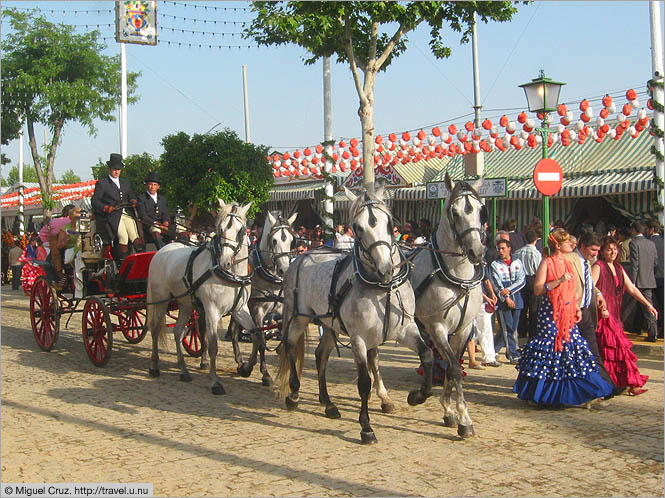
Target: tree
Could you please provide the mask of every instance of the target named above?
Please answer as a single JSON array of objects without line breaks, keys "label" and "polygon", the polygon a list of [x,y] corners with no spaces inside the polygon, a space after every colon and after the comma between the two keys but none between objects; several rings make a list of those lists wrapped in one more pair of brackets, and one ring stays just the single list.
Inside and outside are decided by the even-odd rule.
[{"label": "tree", "polygon": [[162,189],[166,195],[170,205],[190,208],[190,216],[194,216],[197,209],[210,210],[218,208],[218,197],[227,202],[234,201],[242,204],[254,201],[250,214],[257,212],[260,204],[268,200],[273,181],[272,171],[266,159],[268,148],[244,142],[235,132],[227,128],[212,134],[195,134],[191,137],[183,132],[166,136],[161,143],[164,149],[161,159],[160,175],[164,183]]},{"label": "tree", "polygon": [[[5,179],[3,177],[3,183],[7,186],[12,186],[18,182],[18,166],[14,165],[10,170]],[[38,183],[38,178],[35,170],[24,165],[23,174],[23,183]]]},{"label": "tree", "polygon": [[[38,176],[43,201],[45,218],[50,218],[54,204],[52,198],[52,187],[54,180],[54,161],[64,125],[68,122],[77,122],[87,127],[91,137],[97,133],[93,120],[115,121],[114,113],[120,100],[120,56],[105,56],[100,53],[107,47],[101,41],[99,31],[77,34],[73,26],[48,22],[35,11],[19,12],[13,9],[3,9],[3,15],[9,19],[11,30],[3,41],[2,82],[3,138],[12,136],[12,129],[4,127],[5,112],[9,117],[8,125],[14,125],[17,119],[22,118],[26,126],[33,163]],[[36,140],[34,128],[36,123],[50,128],[52,140],[44,148],[45,159],[41,159]],[[128,103],[133,103],[138,100],[134,95],[139,73],[127,73]]]},{"label": "tree", "polygon": [[444,23],[461,35],[461,42],[468,41],[476,12],[483,22],[510,20],[516,11],[513,3],[508,1],[485,2],[463,1],[368,2],[362,1],[336,2],[303,2],[253,2],[253,9],[257,15],[249,27],[245,28],[244,38],[252,38],[261,45],[295,44],[307,49],[312,56],[304,60],[305,64],[312,64],[321,57],[336,55],[338,62],[348,62],[360,102],[358,113],[361,121],[363,145],[364,177],[365,185],[374,181],[374,88],[376,75],[380,71],[385,71],[394,59],[406,51],[408,41],[406,35],[424,23],[430,27],[430,49],[436,58],[450,57],[451,49],[444,44],[443,33]]},{"label": "tree", "polygon": [[71,169],[69,169],[63,173],[58,181],[62,184],[66,184],[81,183],[81,178]]},{"label": "tree", "polygon": [[[146,187],[144,182],[146,178],[151,171],[159,171],[160,165],[159,160],[146,153],[141,154],[136,154],[128,156],[123,160],[124,166],[121,177],[129,181],[132,188],[137,195],[144,191]],[[92,168],[93,174],[93,178],[99,179],[108,174],[108,168],[105,161],[104,163],[100,158],[98,164]]]}]

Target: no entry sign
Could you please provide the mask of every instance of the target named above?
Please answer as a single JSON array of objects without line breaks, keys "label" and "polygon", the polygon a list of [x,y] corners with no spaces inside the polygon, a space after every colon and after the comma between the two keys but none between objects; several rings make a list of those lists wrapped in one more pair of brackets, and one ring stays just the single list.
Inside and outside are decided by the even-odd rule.
[{"label": "no entry sign", "polygon": [[561,189],[563,178],[563,172],[559,164],[554,160],[549,158],[540,160],[534,169],[533,176],[534,183],[538,191],[544,195],[550,196],[555,194]]}]

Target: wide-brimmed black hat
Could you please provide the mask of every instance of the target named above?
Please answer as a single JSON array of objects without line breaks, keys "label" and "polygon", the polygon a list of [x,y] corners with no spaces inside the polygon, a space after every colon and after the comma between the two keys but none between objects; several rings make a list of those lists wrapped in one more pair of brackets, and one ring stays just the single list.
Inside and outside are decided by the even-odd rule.
[{"label": "wide-brimmed black hat", "polygon": [[112,153],[111,152],[109,161],[107,162],[107,166],[111,169],[122,169],[124,166],[122,155],[118,153]]},{"label": "wide-brimmed black hat", "polygon": [[155,171],[151,171],[144,181],[145,184],[152,182],[159,184],[161,187],[161,181],[159,173]]}]

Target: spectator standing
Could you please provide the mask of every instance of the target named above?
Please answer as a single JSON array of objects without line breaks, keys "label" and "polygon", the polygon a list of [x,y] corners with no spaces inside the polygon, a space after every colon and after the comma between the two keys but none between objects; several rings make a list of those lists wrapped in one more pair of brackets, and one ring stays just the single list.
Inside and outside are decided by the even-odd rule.
[{"label": "spectator standing", "polygon": [[516,231],[517,223],[515,219],[510,219],[504,224],[504,228],[508,233],[509,239],[511,243],[511,246],[513,253],[518,250],[525,245],[525,241],[524,237],[521,233]]},{"label": "spectator standing", "polygon": [[401,235],[400,230],[398,226],[396,224],[393,228],[393,236],[396,242],[401,240],[402,233]]},{"label": "spectator standing", "polygon": [[512,364],[517,364],[520,355],[518,347],[518,330],[520,311],[523,307],[523,301],[519,291],[525,286],[525,274],[521,260],[511,258],[511,244],[509,240],[500,240],[497,244],[497,249],[499,256],[492,264],[490,270],[491,277],[498,299],[498,314],[501,331],[496,336],[494,342],[495,353],[499,352],[506,344],[506,356]]},{"label": "spectator standing", "polygon": [[656,245],[657,259],[657,264],[655,273],[656,285],[653,298],[654,304],[658,312],[657,327],[658,337],[663,338],[663,309],[665,297],[664,294],[664,280],[665,276],[664,269],[664,241],[662,236],[660,223],[656,220],[651,220],[648,225],[648,229],[649,239]]},{"label": "spectator standing", "polygon": [[497,231],[497,232],[495,239],[495,244],[488,247],[486,251],[485,256],[486,266],[490,267],[493,262],[498,258],[498,252],[496,246],[500,240],[509,240],[508,234],[503,230]]},{"label": "spectator standing", "polygon": [[539,309],[538,334],[525,345],[517,369],[519,374],[513,388],[519,399],[538,405],[555,406],[578,405],[613,394],[613,386],[606,382],[600,374],[587,343],[580,333],[577,325],[581,312],[575,298],[576,292],[575,272],[568,256],[573,254],[568,233],[561,228],[553,230],[547,241],[552,255],[542,260],[537,272],[534,287],[535,295],[544,295]]},{"label": "spectator standing", "polygon": [[[637,221],[632,223],[631,228],[633,237],[630,243],[630,258],[631,272],[630,276],[635,285],[650,304],[653,304],[653,293],[656,288],[655,272],[657,268],[657,251],[654,242],[644,237],[645,225],[641,222]],[[657,340],[657,327],[655,317],[644,308],[640,308],[637,313],[642,316],[643,322],[647,327],[647,341],[654,342]],[[640,327],[635,332],[639,335],[641,332]],[[632,306],[637,306],[634,300]]]},{"label": "spectator standing", "polygon": [[494,349],[492,325],[492,316],[495,311],[498,300],[493,288],[488,267],[485,267],[485,273],[482,285],[483,302],[480,309],[474,318],[473,323],[475,338],[483,354],[483,366],[499,367],[502,364],[496,360],[496,354]]},{"label": "spectator standing", "polygon": [[581,235],[578,243],[578,247],[575,251],[567,252],[564,257],[572,264],[578,306],[581,316],[577,326],[582,337],[586,340],[589,349],[593,355],[600,374],[607,383],[612,384],[612,381],[604,366],[599,352],[596,335],[598,316],[598,311],[602,312],[605,308],[606,304],[601,292],[594,286],[591,272],[590,263],[597,258],[600,247],[600,242],[596,234],[592,232],[586,232]]},{"label": "spectator standing", "polygon": [[537,235],[535,231],[529,230],[526,234],[526,245],[521,248],[514,253],[514,258],[518,259],[522,261],[524,270],[526,277],[526,282],[521,292],[524,303],[520,319],[520,336],[532,338],[536,335],[536,325],[539,302],[538,296],[534,295],[534,283],[537,270],[542,260],[542,255],[536,248]]},{"label": "spectator standing", "polygon": [[304,242],[309,248],[310,243],[309,238],[307,234],[307,229],[303,226],[299,226],[299,227],[296,233],[296,242],[300,242],[300,241]]},{"label": "spectator standing", "polygon": [[631,350],[632,344],[626,337],[620,317],[622,295],[625,291],[632,294],[634,298],[648,308],[650,314],[657,315],[657,311],[644,297],[630,280],[617,260],[618,250],[618,243],[612,238],[607,236],[602,239],[598,261],[592,266],[592,273],[594,282],[605,298],[607,308],[602,312],[598,321],[597,340],[602,361],[618,392],[629,389],[628,394],[635,396],[647,391],[641,387],[646,383],[648,376],[640,374],[637,364],[637,358]]},{"label": "spectator standing", "polygon": [[346,224],[344,227],[344,232],[342,236],[338,239],[336,247],[341,250],[348,251],[352,250],[355,242],[352,229],[350,225]]},{"label": "spectator standing", "polygon": [[23,252],[19,244],[12,240],[12,245],[9,250],[8,255],[9,266],[10,266],[12,273],[12,282],[11,280],[13,290],[18,290],[20,286],[20,281],[22,269],[22,264],[19,260]]}]

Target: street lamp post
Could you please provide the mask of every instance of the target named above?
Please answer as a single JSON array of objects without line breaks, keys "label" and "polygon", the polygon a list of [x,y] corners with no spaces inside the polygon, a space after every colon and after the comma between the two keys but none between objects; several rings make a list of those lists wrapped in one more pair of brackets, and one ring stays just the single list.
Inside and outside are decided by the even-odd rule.
[{"label": "street lamp post", "polygon": [[[542,135],[542,158],[546,160],[549,156],[548,145],[548,137],[551,132],[549,127],[550,121],[549,113],[555,111],[558,105],[558,101],[561,88],[565,83],[553,81],[552,79],[545,77],[544,71],[541,69],[539,77],[527,83],[518,86],[524,88],[530,112],[538,113],[542,113],[543,117],[540,128],[534,130]],[[549,195],[543,195],[543,239],[549,234],[549,220],[550,216],[549,205]]]}]

